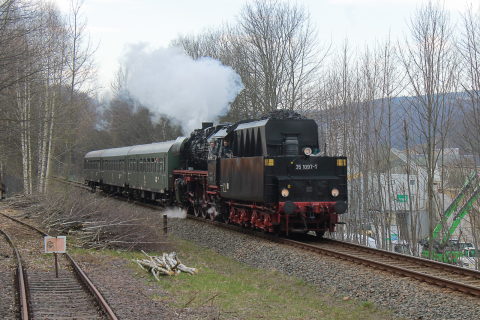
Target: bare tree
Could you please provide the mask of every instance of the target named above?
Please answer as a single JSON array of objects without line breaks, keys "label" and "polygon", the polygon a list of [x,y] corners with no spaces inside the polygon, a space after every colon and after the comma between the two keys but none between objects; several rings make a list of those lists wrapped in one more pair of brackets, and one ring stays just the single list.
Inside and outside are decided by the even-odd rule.
[{"label": "bare tree", "polygon": [[216,30],[210,29],[197,36],[180,36],[170,44],[180,47],[194,59],[207,56],[221,60],[224,64],[232,67],[241,77],[245,88],[233,103],[226,118],[231,121],[249,118],[254,118],[277,108],[286,108],[294,110],[306,111],[314,107],[315,89],[315,81],[321,63],[329,51],[329,47],[319,45],[317,41],[317,32],[315,27],[311,22],[308,11],[300,6],[273,0],[254,0],[244,6],[234,26],[226,24]]},{"label": "bare tree", "polygon": [[70,10],[68,26],[67,28],[69,37],[68,42],[67,62],[68,68],[66,76],[69,80],[69,88],[68,107],[63,111],[67,113],[64,122],[65,126],[63,128],[65,131],[64,137],[65,155],[65,173],[68,178],[72,167],[72,153],[75,147],[79,142],[80,137],[76,135],[76,131],[82,124],[77,120],[82,119],[91,121],[91,119],[79,116],[88,104],[88,97],[82,94],[78,94],[79,89],[88,90],[88,84],[94,79],[96,71],[93,58],[95,50],[92,46],[89,36],[86,30],[86,23],[83,19],[81,9],[83,4],[83,0],[72,0]]},{"label": "bare tree", "polygon": [[306,87],[312,79],[321,61],[316,41],[316,30],[311,24],[308,12],[301,6],[270,0],[257,0],[245,5],[239,16],[238,22],[240,34],[243,40],[250,58],[250,73],[258,74],[260,83],[261,97],[260,104],[263,113],[281,107],[293,109],[301,105],[302,89]]},{"label": "bare tree", "polygon": [[[464,130],[462,137],[469,151],[474,155],[480,155],[480,57],[480,7],[475,11],[470,5],[462,17],[462,24],[461,35],[457,46],[462,58],[461,65],[462,66],[461,85],[465,93],[465,97],[461,101],[464,124]],[[478,210],[473,210],[469,215],[474,245],[478,248],[480,244],[479,233],[480,231]],[[477,157],[473,157],[475,170],[478,166]]]},{"label": "bare tree", "polygon": [[[452,113],[452,102],[451,93],[454,89],[457,69],[457,61],[453,47],[453,31],[449,18],[449,14],[439,2],[434,3],[430,1],[416,11],[410,22],[410,38],[405,39],[405,50],[400,52],[400,57],[406,73],[408,82],[408,88],[411,98],[409,98],[411,116],[415,118],[417,126],[412,134],[423,147],[422,151],[426,158],[427,184],[427,208],[429,219],[429,237],[433,240],[433,230],[436,224],[437,217],[436,212],[436,170],[440,153],[436,153],[437,142],[442,145],[450,128]],[[429,253],[433,254],[433,242],[430,241]]]}]

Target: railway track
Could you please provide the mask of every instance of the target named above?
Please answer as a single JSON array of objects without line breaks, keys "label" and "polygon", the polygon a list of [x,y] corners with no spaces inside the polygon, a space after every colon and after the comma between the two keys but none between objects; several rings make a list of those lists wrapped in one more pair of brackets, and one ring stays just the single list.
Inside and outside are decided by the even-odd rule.
[{"label": "railway track", "polygon": [[[0,274],[0,280],[2,284],[2,292],[0,310],[0,315],[1,319],[16,319],[19,313],[24,320],[26,315],[28,315],[25,285],[23,268],[18,251],[10,237],[6,232],[0,229],[0,234],[4,237],[5,241],[0,241],[0,251],[3,262],[2,269],[6,268]],[[16,282],[18,285],[19,298],[16,302]],[[14,262],[15,258],[17,262],[16,266],[14,268]]]},{"label": "railway track", "polygon": [[[480,297],[480,272],[452,265],[425,259],[372,248],[350,243],[328,239],[320,241],[303,241],[301,242],[274,236],[235,226],[190,215],[187,215],[187,218],[248,234],[263,238],[274,242],[281,243],[317,253],[326,255],[353,262],[377,269],[387,271],[402,276],[409,277],[424,282],[475,296]],[[155,208],[155,206],[142,203],[134,202],[136,204],[151,208]],[[77,186],[82,187],[77,182]]]},{"label": "railway track", "polygon": [[3,228],[2,232],[8,240],[16,254],[18,265],[17,273],[19,277],[18,286],[21,298],[15,309],[16,315],[8,315],[12,319],[17,319],[20,308],[21,319],[118,319],[96,288],[68,253],[60,257],[59,261],[62,266],[56,279],[55,273],[38,266],[46,262],[41,259],[37,261],[35,257],[42,257],[43,239],[47,234],[36,228],[7,215],[0,213]]},{"label": "railway track", "polygon": [[248,229],[238,227],[219,222],[188,215],[187,218],[248,234],[275,242],[284,244],[309,251],[349,261],[414,279],[431,284],[480,297],[480,272],[447,264],[425,259],[367,247],[359,245],[329,239],[325,239],[321,241],[296,241],[261,233]]}]

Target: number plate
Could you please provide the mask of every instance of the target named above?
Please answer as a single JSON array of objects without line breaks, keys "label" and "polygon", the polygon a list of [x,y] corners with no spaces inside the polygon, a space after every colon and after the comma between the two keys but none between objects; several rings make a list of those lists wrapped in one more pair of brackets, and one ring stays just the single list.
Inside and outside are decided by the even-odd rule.
[{"label": "number plate", "polygon": [[317,164],[295,164],[295,170],[316,170],[318,166]]}]

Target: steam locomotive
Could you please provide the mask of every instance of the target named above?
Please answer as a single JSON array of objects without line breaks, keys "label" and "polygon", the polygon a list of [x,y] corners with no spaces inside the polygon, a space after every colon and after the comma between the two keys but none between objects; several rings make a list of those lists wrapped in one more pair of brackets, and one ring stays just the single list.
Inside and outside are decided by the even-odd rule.
[{"label": "steam locomotive", "polygon": [[314,120],[295,115],[288,117],[269,116],[260,120],[247,120],[232,124],[222,124],[204,123],[188,137],[180,137],[175,140],[149,144],[93,151],[86,154],[84,163],[85,183],[94,190],[98,187],[109,193],[120,193],[134,198],[157,201],[167,205],[177,205],[186,208],[189,213],[214,220],[220,220],[277,235],[314,231],[321,237],[327,230],[333,232],[338,221],[338,215],[347,211],[347,162],[345,157],[331,157],[319,155],[318,128]]}]

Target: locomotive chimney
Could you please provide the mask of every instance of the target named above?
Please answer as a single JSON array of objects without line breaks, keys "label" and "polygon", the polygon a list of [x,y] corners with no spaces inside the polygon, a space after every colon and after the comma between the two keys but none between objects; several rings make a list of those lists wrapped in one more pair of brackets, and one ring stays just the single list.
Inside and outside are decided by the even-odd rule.
[{"label": "locomotive chimney", "polygon": [[213,122],[202,122],[202,128],[203,130],[209,127],[212,127],[213,126]]}]

